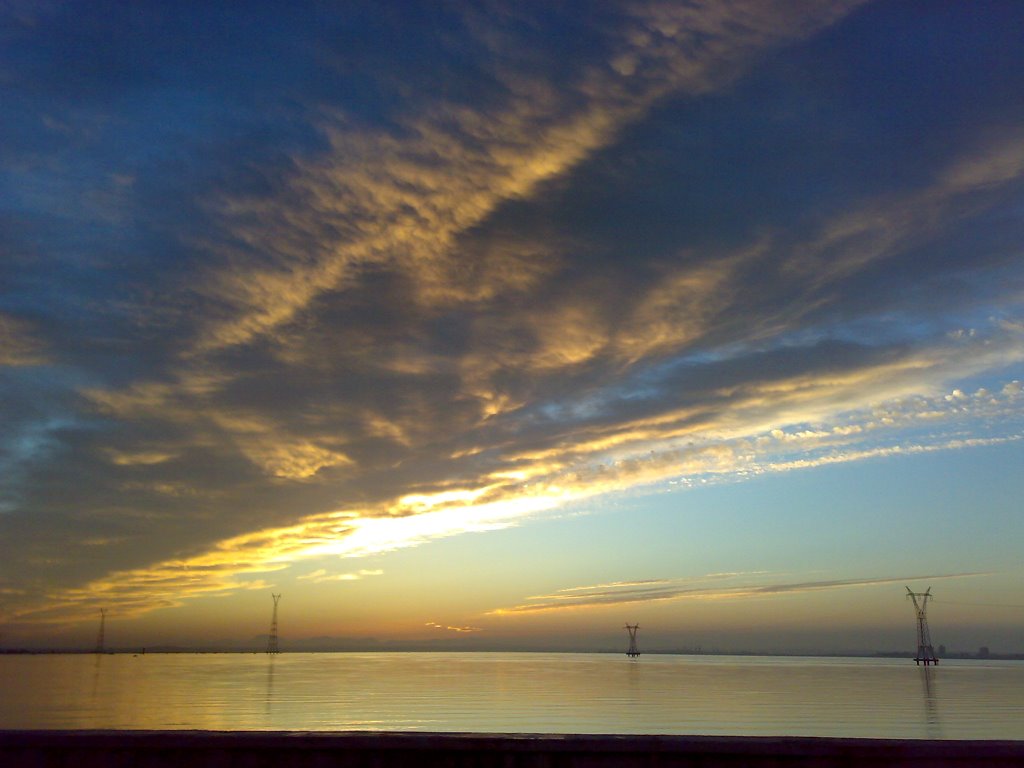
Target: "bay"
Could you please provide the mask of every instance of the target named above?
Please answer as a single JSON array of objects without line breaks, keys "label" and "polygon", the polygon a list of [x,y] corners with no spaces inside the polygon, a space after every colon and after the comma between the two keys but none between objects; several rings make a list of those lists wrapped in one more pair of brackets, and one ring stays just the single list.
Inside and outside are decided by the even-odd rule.
[{"label": "bay", "polygon": [[933,668],[918,667],[906,659],[643,655],[635,660],[616,654],[473,653],[283,653],[272,657],[264,654],[0,655],[0,729],[366,730],[507,733],[774,735],[933,739],[1024,739],[1024,663],[1015,661],[948,660]]}]

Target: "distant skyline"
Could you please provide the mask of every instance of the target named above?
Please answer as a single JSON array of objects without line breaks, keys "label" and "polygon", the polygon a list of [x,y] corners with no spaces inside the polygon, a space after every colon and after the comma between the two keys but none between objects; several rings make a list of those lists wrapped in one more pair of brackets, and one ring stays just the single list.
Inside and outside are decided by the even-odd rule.
[{"label": "distant skyline", "polygon": [[932,640],[952,650],[1024,653],[1024,99],[1024,3],[699,1],[695,2],[493,3],[8,3],[0,12],[0,542],[0,647],[92,646],[104,607],[109,646],[216,645],[266,634],[279,592],[281,648],[304,637],[443,648],[626,649],[625,623],[640,623],[640,647],[811,652],[914,650],[914,616],[904,588],[933,589]]}]

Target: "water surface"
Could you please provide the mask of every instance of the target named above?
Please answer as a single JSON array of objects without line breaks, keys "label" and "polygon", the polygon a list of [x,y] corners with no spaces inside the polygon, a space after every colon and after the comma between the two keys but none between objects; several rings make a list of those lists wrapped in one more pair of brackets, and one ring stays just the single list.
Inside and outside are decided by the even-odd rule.
[{"label": "water surface", "polygon": [[193,654],[0,656],[0,729],[416,730],[453,732],[756,735],[790,735],[901,738],[1024,739],[1024,662],[946,661],[936,668],[917,667],[909,660],[646,655],[634,660],[618,654],[400,653],[282,654],[274,657],[261,654]]}]

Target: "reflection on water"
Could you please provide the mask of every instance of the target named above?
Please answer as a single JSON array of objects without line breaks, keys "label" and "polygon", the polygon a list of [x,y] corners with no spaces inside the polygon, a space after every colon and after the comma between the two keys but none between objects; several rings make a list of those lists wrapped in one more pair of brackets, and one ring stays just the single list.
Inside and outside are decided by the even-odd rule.
[{"label": "reflection on water", "polygon": [[925,719],[928,738],[933,739],[942,739],[942,730],[938,707],[938,700],[935,681],[936,671],[934,666],[924,665],[919,668],[925,708]]},{"label": "reflection on water", "polygon": [[92,685],[91,698],[95,701],[97,694],[101,666],[103,654],[96,653],[95,656],[94,671]]},{"label": "reflection on water", "polygon": [[891,738],[1024,739],[1024,662],[944,661],[942,668],[918,667],[899,659],[840,659],[645,655],[632,661],[621,654],[353,653],[347,654],[195,654],[0,656],[0,728],[102,728],[244,730],[412,730],[425,731],[845,736]]},{"label": "reflection on water", "polygon": [[273,695],[274,671],[275,654],[268,654],[267,680],[266,683],[266,703],[265,712],[268,716],[271,714]]}]

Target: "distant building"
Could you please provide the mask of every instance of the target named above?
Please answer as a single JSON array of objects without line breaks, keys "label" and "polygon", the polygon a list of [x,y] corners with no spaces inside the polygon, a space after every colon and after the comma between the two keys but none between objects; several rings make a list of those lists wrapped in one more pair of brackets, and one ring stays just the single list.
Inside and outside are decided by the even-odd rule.
[{"label": "distant building", "polygon": [[946,656],[947,651],[945,645],[941,644],[940,644],[938,648],[938,655],[941,656]]},{"label": "distant building", "polygon": [[977,656],[980,659],[984,659],[989,658],[990,652],[988,646],[983,646],[979,648]]}]

